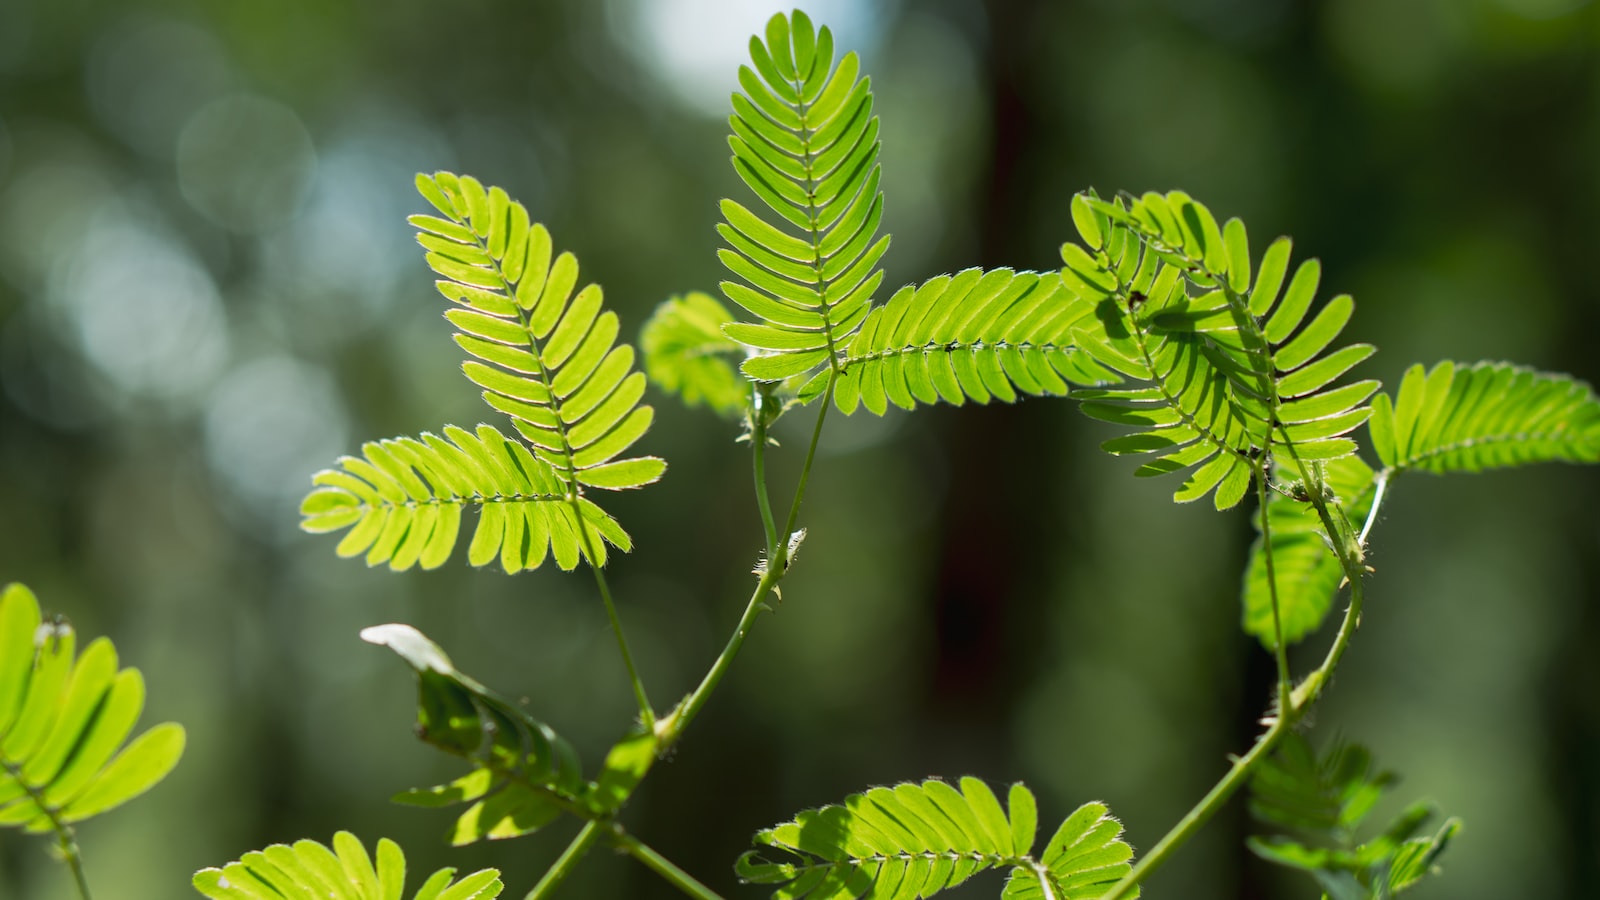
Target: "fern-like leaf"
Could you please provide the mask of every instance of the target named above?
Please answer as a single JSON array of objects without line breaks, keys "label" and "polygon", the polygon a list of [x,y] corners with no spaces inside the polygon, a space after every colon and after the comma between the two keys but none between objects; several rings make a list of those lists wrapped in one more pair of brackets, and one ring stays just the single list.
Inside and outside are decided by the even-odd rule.
[{"label": "fern-like leaf", "polygon": [[487,189],[474,178],[441,172],[417,177],[417,188],[446,218],[412,215],[430,266],[444,278],[437,284],[442,294],[460,306],[445,315],[458,330],[454,340],[474,358],[462,366],[468,378],[484,389],[485,402],[507,415],[535,452],[574,493],[585,487],[632,489],[660,479],[666,464],[656,456],[617,460],[651,425],[654,410],[641,403],[646,377],[634,371],[632,346],[616,344],[619,326],[616,313],[602,310],[602,291],[593,283],[572,294],[578,283],[578,262],[569,251],[552,258],[552,239],[543,225],[531,222],[526,209],[497,187]]},{"label": "fern-like leaf", "polygon": [[1600,402],[1588,385],[1563,375],[1543,373],[1505,363],[1481,362],[1467,367],[1445,360],[1426,373],[1420,364],[1407,370],[1395,399],[1381,393],[1373,402],[1374,415],[1369,427],[1373,446],[1383,463],[1392,469],[1434,472],[1475,471],[1547,461],[1600,462]]},{"label": "fern-like leaf", "polygon": [[[1272,538],[1271,550],[1283,639],[1286,645],[1296,643],[1315,632],[1324,622],[1345,574],[1325,539],[1322,521],[1308,500],[1275,493],[1270,496],[1267,508]],[[1349,521],[1361,522],[1371,509],[1376,487],[1373,470],[1358,456],[1353,455],[1328,461],[1323,468],[1324,483],[1333,495],[1325,499],[1342,506]],[[1256,637],[1270,650],[1275,644],[1271,591],[1267,576],[1267,562],[1263,539],[1259,535],[1251,550],[1251,559],[1243,583],[1243,630]],[[1280,464],[1277,471],[1297,477]],[[1259,533],[1261,524],[1258,511],[1255,523]],[[1299,483],[1293,490],[1306,490]]]},{"label": "fern-like leaf", "polygon": [[738,419],[745,415],[751,405],[752,392],[749,383],[738,374],[734,364],[746,356],[745,347],[723,334],[722,327],[734,321],[733,315],[718,301],[704,293],[692,292],[681,298],[674,297],[660,304],[643,329],[640,342],[649,379],[663,389],[679,396],[686,405],[693,407],[703,402],[724,418]]},{"label": "fern-like leaf", "polygon": [[1460,825],[1452,818],[1433,836],[1415,837],[1434,813],[1428,804],[1412,804],[1380,833],[1362,842],[1358,837],[1363,823],[1394,779],[1392,773],[1376,770],[1369,752],[1357,745],[1340,744],[1319,758],[1300,734],[1290,733],[1252,779],[1250,811],[1259,820],[1288,830],[1293,834],[1249,838],[1247,844],[1254,853],[1271,862],[1310,873],[1330,900],[1383,900],[1436,870],[1436,860]]},{"label": "fern-like leaf", "polygon": [[[1094,386],[1116,383],[1122,379],[1072,344],[1072,330],[1094,310],[1087,304],[1072,304],[1057,274],[970,269],[899,289],[884,306],[873,309],[839,360],[841,374],[835,387],[835,404],[847,415],[860,406],[882,416],[890,403],[909,410],[918,404],[1015,401],[1018,395],[1066,396],[1071,383]],[[825,370],[808,382],[799,395],[803,402],[824,393],[830,372]]]},{"label": "fern-like leaf", "polygon": [[734,200],[724,200],[718,232],[728,244],[718,257],[739,280],[720,284],[725,295],[760,321],[728,324],[724,330],[732,338],[761,352],[741,365],[748,377],[765,381],[784,380],[834,360],[866,317],[884,274],[877,266],[890,241],[876,236],[883,212],[879,162],[878,119],[872,113],[871,80],[859,77],[859,57],[848,52],[835,68],[833,38],[827,27],[816,30],[803,12],[792,16],[774,15],[767,25],[765,39],[751,37],[752,67],[741,66],[739,80],[743,93],[734,95],[730,142],[733,168],[776,218],[769,221]]},{"label": "fern-like leaf", "polygon": [[[539,567],[550,554],[562,570],[570,570],[593,549],[593,565],[605,565],[607,543],[627,552],[631,540],[614,519],[585,497],[573,497],[557,471],[523,445],[485,424],[475,434],[450,425],[442,437],[425,433],[420,439],[404,437],[365,444],[361,458],[341,457],[336,468],[317,473],[312,480],[317,487],[302,501],[302,528],[314,534],[349,529],[336,550],[343,558],[364,555],[368,565],[388,564],[396,572],[418,565],[429,570],[444,564],[460,536],[464,506],[478,509],[477,525],[469,549],[469,561],[477,567],[498,560],[508,574]],[[577,507],[591,539],[579,537]]]},{"label": "fern-like leaf", "polygon": [[450,840],[458,846],[479,840],[514,837],[537,830],[561,814],[582,805],[585,790],[576,748],[518,706],[456,669],[444,651],[410,625],[392,624],[367,628],[360,633],[363,640],[391,648],[415,671],[418,681],[418,737],[428,744],[472,763],[476,770],[446,785],[405,792],[394,799],[402,804],[431,807],[471,804],[455,824]]},{"label": "fern-like leaf", "polygon": [[0,592],[0,826],[21,826],[25,831],[69,834],[71,825],[110,810],[147,791],[166,776],[178,762],[185,744],[185,730],[174,722],[158,725],[127,741],[144,706],[144,684],[138,669],[118,669],[118,656],[110,641],[100,637],[75,658],[76,633],[62,621],[43,623],[38,601],[28,588],[13,583]]},{"label": "fern-like leaf", "polygon": [[[292,845],[278,844],[244,854],[241,858],[220,868],[206,868],[194,874],[193,885],[200,894],[213,900],[400,900],[404,895],[407,862],[401,848],[388,838],[379,839],[375,860],[355,836],[342,830],[333,837],[332,848],[312,840],[301,840]],[[480,870],[457,880],[454,868],[443,868],[431,874],[411,897],[415,900],[492,900],[504,890],[497,869]]]},{"label": "fern-like leaf", "polygon": [[1291,244],[1283,237],[1271,245],[1253,274],[1245,228],[1236,218],[1220,228],[1209,211],[1181,192],[1143,195],[1128,207],[1084,194],[1074,199],[1072,213],[1085,245],[1064,245],[1062,277],[1071,292],[1095,307],[1076,334],[1077,342],[1105,365],[1148,384],[1106,392],[1084,408],[1089,414],[1145,430],[1107,445],[1109,451],[1160,454],[1141,474],[1190,471],[1175,500],[1194,500],[1213,492],[1218,509],[1234,506],[1270,460],[1280,456],[1301,462],[1349,455],[1356,445],[1345,436],[1371,414],[1364,402],[1378,386],[1373,380],[1332,388],[1330,384],[1374,351],[1370,345],[1356,344],[1322,355],[1346,324],[1354,306],[1348,295],[1337,297],[1306,322],[1321,272],[1315,259],[1299,266],[1285,288]]},{"label": "fern-like leaf", "polygon": [[936,779],[877,788],[848,797],[843,804],[805,811],[791,821],[757,833],[754,842],[784,852],[785,859],[771,862],[752,849],[739,859],[735,871],[745,882],[778,885],[774,898],[929,897],[990,868],[1012,868],[1005,895],[1010,900],[1095,897],[1128,872],[1132,852],[1119,838],[1121,827],[1100,803],[1085,804],[1059,828],[1039,859],[1032,855],[1037,816],[1034,796],[1023,784],[1012,785],[1008,799],[1009,816],[987,785],[975,778],[963,777],[958,788]]}]

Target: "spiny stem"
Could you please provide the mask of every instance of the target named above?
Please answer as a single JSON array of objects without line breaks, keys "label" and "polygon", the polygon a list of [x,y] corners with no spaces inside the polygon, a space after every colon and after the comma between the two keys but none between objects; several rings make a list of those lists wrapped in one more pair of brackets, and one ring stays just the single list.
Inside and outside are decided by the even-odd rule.
[{"label": "spiny stem", "polygon": [[[1351,600],[1334,642],[1321,666],[1310,674],[1292,691],[1267,730],[1245,756],[1236,760],[1224,778],[1115,885],[1099,900],[1119,900],[1154,872],[1216,812],[1248,778],[1282,738],[1318,699],[1340,661],[1359,625],[1364,596],[1359,545],[1353,546],[1345,539],[1353,532],[1341,506],[1328,507],[1319,490],[1313,490],[1311,499],[1333,544],[1336,556],[1350,586]],[[1374,508],[1382,496],[1374,496]],[[1304,464],[1297,460],[1306,476]]]},{"label": "spiny stem", "polygon": [[552,894],[566,878],[601,836],[606,824],[598,820],[591,820],[586,822],[582,828],[555,863],[525,897],[524,900],[542,900]]},{"label": "spiny stem", "polygon": [[641,862],[666,881],[684,893],[699,900],[724,900],[721,896],[691,876],[653,849],[617,826],[613,826],[612,841],[621,849]]},{"label": "spiny stem", "polygon": [[[788,541],[779,539],[769,551],[767,564],[729,640],[701,682],[668,717],[659,731],[658,753],[663,753],[674,744],[705,704],[731,666],[758,615],[765,607],[766,598],[782,580],[788,565]],[[792,533],[814,458],[823,421],[831,404],[835,376],[831,377],[824,395],[787,521],[785,535]],[[758,497],[764,490],[764,469],[758,467]],[[753,450],[758,454],[762,453],[759,441]]]}]

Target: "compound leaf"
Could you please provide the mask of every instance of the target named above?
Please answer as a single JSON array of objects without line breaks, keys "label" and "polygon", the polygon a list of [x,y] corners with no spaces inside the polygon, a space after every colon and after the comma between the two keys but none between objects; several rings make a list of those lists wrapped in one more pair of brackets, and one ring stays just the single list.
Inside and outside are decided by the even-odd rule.
[{"label": "compound leaf", "polygon": [[[387,837],[378,841],[376,865],[358,838],[343,830],[334,836],[332,848],[312,840],[301,840],[292,845],[276,844],[247,854],[220,868],[204,868],[194,875],[192,883],[201,896],[221,900],[401,900],[405,889],[406,863],[402,849]],[[492,900],[504,890],[497,869],[482,869],[458,880],[452,867],[435,871],[412,896],[412,900]]]},{"label": "compound leaf", "polygon": [[30,832],[63,831],[67,826],[110,810],[147,791],[166,776],[178,762],[185,744],[185,730],[174,722],[157,725],[129,741],[144,704],[144,682],[137,668],[118,669],[118,657],[109,639],[95,639],[80,656],[75,656],[76,634],[62,621],[43,622],[37,598],[24,585],[12,584],[0,591],[0,825],[19,826]]},{"label": "compound leaf", "polygon": [[758,319],[760,324],[731,323],[724,333],[758,353],[741,366],[749,378],[775,381],[803,373],[837,357],[866,318],[883,275],[878,263],[888,248],[889,237],[876,237],[883,213],[877,117],[873,115],[870,81],[859,76],[859,58],[849,52],[834,66],[832,34],[825,26],[817,31],[802,13],[791,18],[780,14],[770,19],[765,37],[750,39],[752,67],[740,67],[741,94],[734,94],[729,142],[734,170],[759,199],[770,219],[733,200],[724,200],[718,232],[728,245],[718,256],[736,279],[721,283],[724,295]]},{"label": "compound leaf", "polygon": [[704,293],[692,292],[682,297],[673,297],[660,304],[643,329],[640,342],[649,379],[664,390],[678,395],[687,406],[696,406],[702,402],[724,418],[738,419],[746,413],[751,403],[751,388],[734,367],[746,354],[744,346],[723,334],[722,327],[734,321],[733,315],[720,302]]},{"label": "compound leaf", "polygon": [[[460,537],[464,508],[472,507],[479,511],[468,560],[475,566],[498,561],[508,573],[537,568],[550,555],[562,569],[570,570],[593,549],[595,565],[605,565],[607,543],[627,552],[632,544],[615,520],[584,497],[576,499],[588,540],[579,536],[572,494],[557,472],[537,455],[489,425],[480,425],[475,433],[449,426],[442,437],[430,433],[366,443],[361,458],[342,457],[335,468],[316,473],[311,480],[316,487],[302,502],[302,529],[314,534],[349,529],[336,549],[341,557],[363,556],[369,566],[387,564],[394,571],[437,568],[447,560]],[[648,457],[593,467],[579,472],[581,482],[630,482],[641,476],[625,467],[654,465]]]},{"label": "compound leaf", "polygon": [[519,836],[536,830],[566,811],[578,810],[589,790],[583,781],[576,749],[543,723],[529,716],[523,709],[456,669],[442,649],[409,625],[391,624],[366,628],[360,636],[368,642],[391,648],[414,670],[418,680],[418,735],[423,741],[472,763],[476,771],[447,785],[407,792],[395,798],[400,803],[433,807],[464,803],[471,804],[456,822],[450,838],[454,845]]},{"label": "compound leaf", "polygon": [[1556,460],[1589,463],[1600,461],[1600,402],[1588,385],[1564,375],[1544,373],[1506,363],[1481,362],[1470,366],[1446,361],[1426,371],[1419,364],[1407,370],[1395,399],[1381,393],[1373,403],[1374,415],[1369,427],[1375,449],[1386,466],[1398,470],[1418,470],[1437,473],[1480,470]]}]

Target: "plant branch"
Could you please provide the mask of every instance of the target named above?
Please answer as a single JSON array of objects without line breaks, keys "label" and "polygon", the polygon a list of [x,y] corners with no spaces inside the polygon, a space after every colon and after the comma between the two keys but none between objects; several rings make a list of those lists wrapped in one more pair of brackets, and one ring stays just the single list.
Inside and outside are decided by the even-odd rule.
[{"label": "plant branch", "polygon": [[1292,685],[1283,633],[1273,553],[1267,488],[1268,474],[1265,466],[1257,466],[1256,475],[1259,513],[1261,524],[1263,553],[1274,629],[1274,639],[1273,652],[1277,668],[1276,696],[1280,717],[1290,706]]},{"label": "plant branch", "polygon": [[752,384],[754,407],[750,419],[754,488],[767,543],[767,554],[769,559],[774,558],[779,542],[779,536],[771,508],[765,470],[765,455],[768,439],[767,429],[769,423],[765,404],[773,399],[764,392],[760,384]]},{"label": "plant branch", "polygon": [[[769,552],[767,563],[739,621],[724,648],[700,683],[663,722],[658,731],[658,753],[665,753],[678,739],[703,707],[730,667],[760,612],[767,608],[765,602],[768,595],[774,591],[786,573],[789,561],[787,540],[780,538]],[[784,538],[792,532],[805,491],[824,419],[831,404],[835,375],[829,379],[786,524]],[[758,497],[764,492],[764,471],[758,465]],[[759,460],[762,449],[758,441],[753,449]],[[758,431],[754,436],[764,439],[764,431]]]},{"label": "plant branch", "polygon": [[566,878],[601,836],[606,823],[600,820],[591,820],[585,822],[583,827],[569,844],[562,854],[529,893],[525,896],[524,900],[542,900],[552,894]]},{"label": "plant branch", "polygon": [[619,826],[613,825],[611,839],[615,845],[645,865],[666,881],[687,895],[702,900],[724,900],[721,896],[691,876],[652,848],[626,832]]},{"label": "plant branch", "polygon": [[572,505],[578,522],[578,528],[583,539],[585,552],[589,554],[590,568],[594,575],[611,628],[614,634],[628,674],[640,713],[641,722],[647,730],[655,730],[656,715],[649,701],[634,661],[607,582],[602,569],[593,563],[593,537],[583,520],[575,499]]}]

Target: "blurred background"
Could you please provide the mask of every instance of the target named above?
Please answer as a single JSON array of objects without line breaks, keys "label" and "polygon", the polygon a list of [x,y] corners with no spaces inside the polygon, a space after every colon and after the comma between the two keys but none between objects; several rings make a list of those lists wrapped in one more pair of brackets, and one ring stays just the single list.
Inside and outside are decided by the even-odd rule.
[{"label": "blurred background", "polygon": [[[498,865],[520,897],[575,830],[570,821],[523,840],[451,852],[440,840],[452,815],[391,806],[385,797],[462,771],[411,737],[413,679],[395,657],[356,639],[361,626],[394,620],[417,624],[478,678],[516,698],[577,743],[591,766],[629,723],[633,705],[590,578],[543,571],[514,578],[465,566],[402,576],[335,559],[332,540],[299,534],[295,509],[312,473],[365,440],[496,419],[458,372],[459,354],[404,216],[424,209],[411,175],[447,167],[508,188],[578,256],[634,334],[658,300],[718,282],[717,200],[746,193],[727,163],[725,110],[747,39],[780,4],[737,0],[350,1],[0,0],[0,581],[23,581],[87,635],[109,635],[150,684],[146,721],[181,720],[191,735],[185,760],[163,787],[82,830],[91,881],[107,899],[183,897],[191,872],[269,843],[351,831],[401,840],[417,869]],[[1393,383],[1411,361],[1505,359],[1600,379],[1595,243],[1600,239],[1600,8],[1587,0],[994,0],[817,0],[808,11],[864,56],[882,118],[888,286],[971,265],[1055,268],[1073,191],[1182,187],[1265,240],[1283,232],[1324,262],[1324,292],[1357,296],[1351,336],[1382,348],[1362,371]],[[673,759],[658,768],[624,817],[630,829],[730,898],[766,895],[734,883],[730,865],[755,830],[872,784],[968,773],[1035,786],[1050,823],[1088,799],[1106,799],[1147,849],[1248,745],[1271,686],[1271,659],[1238,631],[1238,582],[1251,533],[1246,514],[1171,505],[1172,482],[1144,481],[1094,448],[1113,433],[1057,401],[831,420],[801,521],[811,534],[777,613],[762,619],[731,677]],[[1402,480],[1375,533],[1367,622],[1316,719],[1318,740],[1359,739],[1405,776],[1395,802],[1429,796],[1468,825],[1425,898],[1597,897],[1600,839],[1600,474],[1551,467],[1471,478]],[[613,585],[652,696],[663,709],[696,683],[739,614],[760,542],[744,451],[730,425],[657,395],[657,425],[640,447],[672,462],[663,483],[610,504],[639,548],[612,565]],[[1278,879],[1241,848],[1249,824],[1238,802],[1147,886],[1152,898],[1315,897],[1308,884]],[[41,840],[0,833],[0,897],[56,900],[72,890]],[[563,897],[674,897],[634,862],[594,855]],[[773,483],[787,497],[805,425],[786,420]],[[1301,670],[1318,661],[1331,629],[1296,652]],[[992,874],[958,896],[996,896]]]}]

